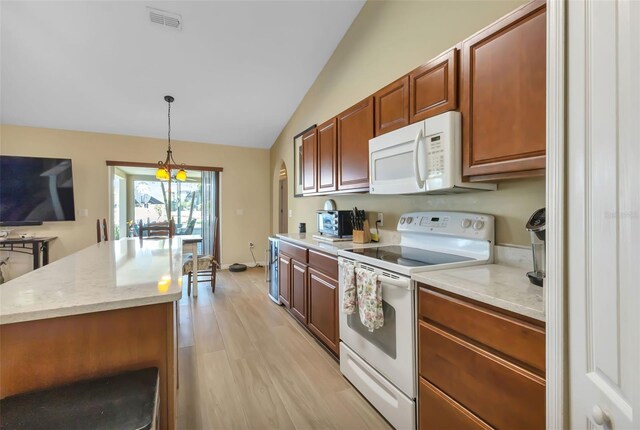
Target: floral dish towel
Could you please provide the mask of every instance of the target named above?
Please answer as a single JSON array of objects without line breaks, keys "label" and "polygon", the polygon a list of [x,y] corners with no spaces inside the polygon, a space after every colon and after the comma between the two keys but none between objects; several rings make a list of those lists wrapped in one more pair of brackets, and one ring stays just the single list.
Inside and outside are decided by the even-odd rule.
[{"label": "floral dish towel", "polygon": [[355,313],[356,305],[356,295],[355,270],[355,265],[353,262],[346,260],[339,260],[340,278],[340,285],[343,289],[342,312],[349,315]]},{"label": "floral dish towel", "polygon": [[357,267],[355,270],[359,313],[361,322],[371,332],[384,326],[384,317],[382,303],[382,287],[377,274],[368,270]]}]

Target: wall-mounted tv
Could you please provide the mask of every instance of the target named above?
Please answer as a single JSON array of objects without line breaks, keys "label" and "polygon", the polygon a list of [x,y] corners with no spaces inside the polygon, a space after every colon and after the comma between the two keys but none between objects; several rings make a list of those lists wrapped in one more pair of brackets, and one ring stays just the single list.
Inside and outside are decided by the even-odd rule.
[{"label": "wall-mounted tv", "polygon": [[0,156],[0,224],[5,225],[19,225],[49,221],[71,221],[75,219],[72,164],[70,159],[10,156]]}]

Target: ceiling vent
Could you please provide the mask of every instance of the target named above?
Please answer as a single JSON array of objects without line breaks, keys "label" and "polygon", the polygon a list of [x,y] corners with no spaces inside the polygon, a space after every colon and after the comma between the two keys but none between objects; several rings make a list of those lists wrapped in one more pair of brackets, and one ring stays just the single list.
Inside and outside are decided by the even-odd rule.
[{"label": "ceiling vent", "polygon": [[179,30],[183,29],[182,28],[182,20],[180,15],[162,10],[153,8],[147,7],[151,23],[157,24]]}]

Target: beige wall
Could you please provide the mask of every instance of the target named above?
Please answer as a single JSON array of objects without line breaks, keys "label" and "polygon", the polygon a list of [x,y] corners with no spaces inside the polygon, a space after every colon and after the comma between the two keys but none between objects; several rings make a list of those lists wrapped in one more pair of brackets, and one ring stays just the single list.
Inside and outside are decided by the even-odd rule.
[{"label": "beige wall", "polygon": [[[29,231],[41,235],[54,235],[58,237],[51,250],[52,258],[57,259],[95,243],[95,219],[108,216],[109,209],[107,160],[153,162],[166,157],[166,141],[160,139],[3,125],[0,131],[0,155],[15,155],[72,158],[73,167],[75,202],[77,220],[72,222],[52,222],[36,227],[15,228],[19,231]],[[224,171],[221,175],[221,251],[223,264],[252,262],[247,243],[252,240],[256,245],[255,251],[257,259],[262,261],[269,231],[269,171],[268,150],[175,141],[172,144],[176,160],[188,164],[223,167]],[[84,208],[89,212],[86,217],[78,216]],[[10,273],[15,276],[20,267],[13,267]],[[19,260],[19,256],[11,253],[13,260]]]},{"label": "beige wall", "polygon": [[[272,232],[278,229],[277,206],[277,179],[281,161],[286,163],[290,179],[293,172],[293,136],[313,124],[321,123],[459,42],[524,3],[519,1],[368,1],[271,149],[272,208]],[[486,192],[455,196],[373,196],[368,194],[335,196],[339,209],[348,209],[355,205],[369,211],[379,211],[385,213],[385,229],[394,229],[399,215],[405,211],[439,209],[462,210],[486,212],[497,216],[497,243],[526,245],[529,239],[523,225],[534,210],[544,206],[544,179],[506,181],[501,183],[497,192]],[[289,208],[294,214],[289,220],[289,232],[297,231],[298,222],[307,222],[309,231],[315,231],[315,210],[322,208],[324,197],[293,198],[293,180],[289,179]]]}]

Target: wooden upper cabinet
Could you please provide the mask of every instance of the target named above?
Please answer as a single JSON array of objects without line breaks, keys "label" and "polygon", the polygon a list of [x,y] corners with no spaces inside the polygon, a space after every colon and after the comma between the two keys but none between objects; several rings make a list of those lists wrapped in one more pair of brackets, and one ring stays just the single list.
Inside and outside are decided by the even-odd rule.
[{"label": "wooden upper cabinet", "polygon": [[317,127],[318,165],[318,171],[317,176],[318,186],[317,188],[318,192],[329,192],[337,190],[337,118],[333,118]]},{"label": "wooden upper cabinet", "polygon": [[374,106],[373,95],[362,101],[338,115],[337,119],[338,125],[338,190],[364,191],[368,190],[369,184],[369,140],[374,137]]},{"label": "wooden upper cabinet", "polygon": [[409,124],[409,77],[407,75],[386,86],[378,91],[373,95],[375,106],[375,135],[377,136],[402,127]]},{"label": "wooden upper cabinet", "polygon": [[317,191],[317,169],[318,165],[317,160],[317,128],[314,127],[305,133],[302,138],[302,182],[302,189],[303,193],[313,193]]},{"label": "wooden upper cabinet", "polygon": [[537,173],[542,175],[545,167],[546,131],[546,2],[537,0],[525,5],[463,42],[462,46],[461,107],[463,126],[463,176],[475,180],[528,176]]},{"label": "wooden upper cabinet", "polygon": [[459,54],[458,49],[453,48],[434,59],[417,68],[409,74],[409,121],[413,123],[448,111],[457,109],[458,105],[458,60]]}]

